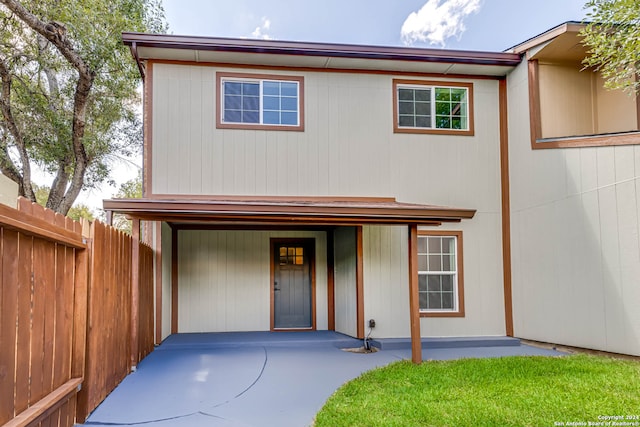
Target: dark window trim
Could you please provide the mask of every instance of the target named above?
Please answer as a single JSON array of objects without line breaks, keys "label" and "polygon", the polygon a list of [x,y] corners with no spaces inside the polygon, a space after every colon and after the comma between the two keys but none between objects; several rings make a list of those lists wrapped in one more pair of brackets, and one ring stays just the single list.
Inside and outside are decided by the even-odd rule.
[{"label": "dark window trim", "polygon": [[[470,136],[474,136],[474,102],[473,83],[445,81],[393,79],[392,89],[393,93],[393,133],[424,134],[434,134],[447,135]],[[436,87],[460,87],[467,88],[468,92],[468,129],[464,130],[428,128],[416,128],[400,127],[398,123],[398,86],[402,85]]]},{"label": "dark window trim", "polygon": [[[216,72],[216,128],[221,129],[269,130],[274,131],[304,131],[304,76],[297,76],[274,74],[258,74],[225,72]],[[286,81],[296,81],[299,85],[299,123],[297,126],[277,125],[242,123],[224,123],[222,120],[222,81],[224,78],[245,79],[259,81],[263,80]]]},{"label": "dark window trim", "polygon": [[418,237],[423,236],[456,236],[457,266],[457,287],[458,311],[431,311],[424,309],[420,309],[420,317],[465,317],[464,292],[463,253],[463,235],[462,231],[426,230],[418,230]]}]

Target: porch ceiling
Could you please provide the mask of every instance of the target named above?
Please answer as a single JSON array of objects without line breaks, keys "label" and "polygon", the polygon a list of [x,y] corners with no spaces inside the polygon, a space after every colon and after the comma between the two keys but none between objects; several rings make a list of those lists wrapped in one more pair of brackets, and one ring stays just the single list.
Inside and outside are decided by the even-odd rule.
[{"label": "porch ceiling", "polygon": [[294,197],[252,197],[225,196],[218,198],[208,198],[204,200],[182,199],[112,199],[103,201],[104,210],[126,214],[127,217],[143,220],[188,223],[227,223],[244,224],[301,225],[398,224],[439,225],[443,222],[458,222],[463,219],[471,219],[475,214],[476,210],[397,202],[394,198],[363,198],[325,197],[306,198]]}]

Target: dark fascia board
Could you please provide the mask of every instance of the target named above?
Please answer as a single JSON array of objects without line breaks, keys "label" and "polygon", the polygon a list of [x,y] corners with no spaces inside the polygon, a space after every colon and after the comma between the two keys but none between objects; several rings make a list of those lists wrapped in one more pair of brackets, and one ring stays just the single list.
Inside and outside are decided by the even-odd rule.
[{"label": "dark fascia board", "polygon": [[291,200],[287,201],[257,200],[187,200],[137,199],[111,199],[102,201],[105,210],[123,213],[131,217],[149,220],[174,220],[225,221],[252,222],[275,221],[279,223],[306,222],[310,223],[355,222],[371,224],[407,223],[425,223],[449,221],[457,222],[463,219],[472,219],[477,210],[393,202],[365,202],[354,200],[350,202],[310,201]]},{"label": "dark fascia board", "polygon": [[506,53],[512,53],[521,54],[528,49],[552,39],[563,33],[571,31],[577,32],[579,31],[591,22],[585,21],[567,21],[539,34],[513,46],[503,51]]},{"label": "dark fascia board", "polygon": [[266,40],[223,38],[171,35],[126,32],[122,34],[124,44],[128,46],[212,51],[310,56],[320,56],[346,58],[406,61],[436,62],[443,63],[503,66],[514,67],[520,63],[521,59],[520,55],[512,53],[433,49],[324,43]]}]

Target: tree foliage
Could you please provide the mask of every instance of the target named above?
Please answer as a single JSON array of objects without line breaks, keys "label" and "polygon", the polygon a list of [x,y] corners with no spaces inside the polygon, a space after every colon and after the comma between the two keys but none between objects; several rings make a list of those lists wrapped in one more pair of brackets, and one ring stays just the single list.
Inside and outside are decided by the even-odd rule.
[{"label": "tree foliage", "polygon": [[82,189],[94,187],[108,178],[110,161],[138,150],[141,143],[141,124],[137,113],[139,77],[138,71],[127,47],[120,42],[122,31],[162,32],[166,28],[160,0],[0,0],[0,167],[0,171],[19,184],[19,194],[36,201],[30,170],[36,165],[53,176],[46,206],[65,215]]},{"label": "tree foliage", "polygon": [[636,0],[588,0],[584,8],[591,8],[586,17],[590,21],[582,32],[584,38],[583,42],[589,50],[589,55],[583,63],[598,70],[606,80],[606,87],[613,89],[624,89],[635,95],[640,87],[640,25],[640,2]]},{"label": "tree foliage", "polygon": [[[91,222],[95,220],[96,216],[93,210],[88,206],[84,204],[80,203],[75,203],[69,210],[66,215],[66,216],[77,221],[84,218]],[[36,184],[33,184],[34,196],[35,194],[36,202],[37,203],[42,206],[46,206],[47,199],[50,192],[50,188],[45,186],[40,186]]]},{"label": "tree foliage", "polygon": [[[137,177],[121,184],[114,198],[118,198],[133,199],[142,197],[142,175],[139,173]],[[132,232],[132,221],[127,219],[123,214],[115,213],[114,212],[112,220],[112,225],[117,228],[129,234]]]}]

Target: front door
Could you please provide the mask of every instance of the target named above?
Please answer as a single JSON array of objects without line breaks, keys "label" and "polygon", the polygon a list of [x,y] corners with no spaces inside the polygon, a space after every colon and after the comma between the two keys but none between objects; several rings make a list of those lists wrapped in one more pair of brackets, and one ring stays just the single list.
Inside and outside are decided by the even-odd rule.
[{"label": "front door", "polygon": [[273,329],[313,329],[313,287],[314,239],[272,239],[273,274],[272,287]]}]

